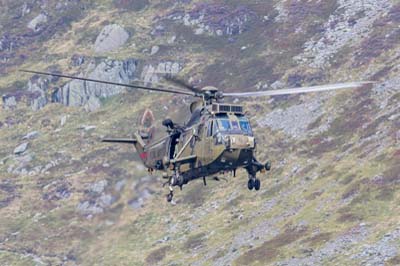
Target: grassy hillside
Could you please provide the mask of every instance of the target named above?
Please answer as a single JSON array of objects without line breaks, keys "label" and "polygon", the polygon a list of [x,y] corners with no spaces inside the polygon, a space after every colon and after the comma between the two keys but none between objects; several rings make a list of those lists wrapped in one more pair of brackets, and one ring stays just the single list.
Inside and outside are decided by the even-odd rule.
[{"label": "grassy hillside", "polygon": [[[400,265],[400,109],[399,70],[400,4],[394,0],[335,1],[185,1],[34,1],[3,1],[0,14],[0,91],[5,96],[14,95],[17,103],[9,108],[3,101],[0,117],[0,265]],[[137,122],[146,108],[151,107],[159,126],[165,114],[174,119],[185,119],[191,98],[144,92],[127,92],[111,97],[100,97],[101,107],[89,113],[83,108],[49,102],[36,112],[30,106],[36,96],[29,91],[30,75],[18,73],[16,69],[55,70],[73,74],[85,73],[106,60],[125,60],[130,58],[138,60],[134,79],[158,79],[160,75],[147,70],[166,62],[179,63],[179,76],[200,86],[214,85],[225,91],[260,90],[357,80],[375,80],[375,85],[351,91],[253,99],[243,102],[257,137],[257,157],[262,161],[269,159],[273,165],[271,172],[261,178],[263,187],[257,192],[247,190],[247,176],[243,169],[236,178],[227,177],[228,181],[210,182],[205,188],[201,181],[194,181],[175,193],[176,205],[167,204],[159,175],[149,176],[132,147],[103,144],[99,141],[105,136],[129,137],[138,126]],[[96,53],[95,43],[105,26],[119,24],[130,36],[119,48]],[[68,81],[49,79],[46,98]],[[14,149],[25,143],[25,151],[19,152]],[[84,57],[84,63],[75,63],[78,57]]]}]

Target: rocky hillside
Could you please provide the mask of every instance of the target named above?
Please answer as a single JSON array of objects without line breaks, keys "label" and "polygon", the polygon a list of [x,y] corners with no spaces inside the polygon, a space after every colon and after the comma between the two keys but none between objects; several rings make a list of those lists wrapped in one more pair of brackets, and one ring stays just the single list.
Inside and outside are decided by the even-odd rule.
[{"label": "rocky hillside", "polygon": [[[0,3],[0,89],[2,94],[0,121],[0,265],[299,265],[400,265],[400,3],[396,0],[275,0],[271,1],[121,0],[83,1],[5,0]],[[236,178],[228,177],[229,182],[210,182],[205,188],[201,181],[191,183],[175,194],[176,205],[166,204],[161,177],[148,175],[132,147],[101,144],[100,139],[105,136],[129,137],[138,126],[138,121],[146,108],[151,108],[159,125],[167,112],[172,119],[184,119],[192,98],[123,89],[104,85],[21,74],[19,68],[60,72],[119,82],[143,81],[147,83],[161,83],[165,74],[177,75],[198,86],[213,85],[225,91],[261,90],[359,80],[375,80],[375,85],[351,91],[253,99],[243,102],[258,139],[257,158],[272,160],[273,170],[262,178],[262,189],[257,192],[247,190],[247,176],[243,170]]]}]

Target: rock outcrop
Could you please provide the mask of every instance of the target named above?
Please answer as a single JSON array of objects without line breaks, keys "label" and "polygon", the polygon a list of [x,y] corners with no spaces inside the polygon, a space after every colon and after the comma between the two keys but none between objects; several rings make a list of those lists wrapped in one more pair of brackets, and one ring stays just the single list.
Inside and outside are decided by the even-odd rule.
[{"label": "rock outcrop", "polygon": [[161,62],[157,64],[159,65],[154,66],[150,64],[145,66],[142,72],[141,76],[141,80],[142,80],[147,83],[155,83],[159,82],[160,78],[160,76],[171,75],[175,75],[179,73],[183,67],[183,65],[177,62],[169,61],[164,61],[166,62]]},{"label": "rock outcrop", "polygon": [[0,52],[5,51],[11,51],[15,46],[15,42],[9,34],[4,34],[0,39]]},{"label": "rock outcrop", "polygon": [[33,97],[29,98],[29,103],[33,110],[38,110],[44,107],[48,102],[47,92],[49,87],[49,80],[45,78],[40,77],[38,78],[32,78],[28,83],[28,92],[30,92]]},{"label": "rock outcrop", "polygon": [[95,183],[90,184],[85,192],[85,194],[88,200],[79,203],[76,208],[79,213],[86,216],[87,218],[91,218],[94,215],[103,213],[105,209],[109,207],[114,203],[116,199],[111,194],[105,193],[106,188],[108,184],[107,180],[101,180]]},{"label": "rock outcrop", "polygon": [[[299,138],[309,133],[308,126],[312,123],[316,121],[323,113],[322,108],[323,100],[319,99],[315,99],[306,103],[291,106],[285,110],[281,109],[274,110],[262,118],[257,121],[259,126],[264,127],[268,127],[274,130],[282,130],[285,134],[294,138]],[[324,131],[329,126],[327,125],[319,131]]]},{"label": "rock outcrop", "polygon": [[10,110],[16,108],[17,104],[16,97],[12,95],[3,95],[2,98],[3,104],[3,108],[7,110]]},{"label": "rock outcrop", "polygon": [[371,0],[362,0],[352,1],[340,0],[338,10],[341,12],[336,12],[330,16],[328,21],[324,27],[327,29],[319,40],[311,40],[306,43],[304,55],[298,56],[297,59],[307,61],[311,67],[317,68],[326,67],[330,60],[343,48],[347,45],[354,45],[367,36],[371,32],[374,22],[379,18],[387,15],[392,5],[388,0],[377,1]]},{"label": "rock outcrop", "polygon": [[[86,110],[93,111],[100,107],[100,99],[109,97],[118,94],[125,90],[123,87],[115,86],[104,84],[77,80],[73,80],[67,84],[58,91],[57,96],[61,103],[68,106],[85,106]],[[138,62],[134,59],[129,59],[124,61],[112,60],[106,60],[102,62],[93,69],[87,77],[89,78],[121,83],[129,83],[134,80]],[[93,64],[87,68],[93,68]]]},{"label": "rock outcrop", "polygon": [[[16,92],[12,94],[3,95],[3,108],[7,109],[13,109],[17,107],[17,103],[24,99],[35,111],[39,110],[49,103],[60,103],[67,106],[83,107],[88,111],[94,111],[101,107],[101,99],[116,95],[124,91],[124,87],[78,80],[73,80],[67,83],[62,88],[51,86],[52,80],[42,77],[34,76],[29,80],[26,91],[22,90]],[[135,59],[119,60],[112,60],[108,59],[101,62],[97,65],[92,61],[83,72],[90,74],[86,75],[80,74],[77,76],[84,76],[88,78],[112,82],[128,84],[138,79],[148,83],[155,83],[159,82],[160,77],[166,75],[174,75],[180,72],[184,66],[181,63],[173,61],[164,61],[159,63],[154,66],[150,64],[144,66],[140,73],[139,61]],[[74,56],[72,61],[82,65],[85,59],[82,57]]]},{"label": "rock outcrop", "polygon": [[240,7],[233,9],[225,5],[217,4],[208,4],[204,3],[197,6],[189,12],[181,11],[177,11],[170,14],[167,18],[184,25],[192,27],[196,35],[206,33],[212,35],[216,35],[220,36],[225,35],[237,35],[243,33],[247,28],[251,20],[256,18],[256,14],[249,9],[244,7]]},{"label": "rock outcrop", "polygon": [[104,52],[110,52],[115,50],[124,45],[129,38],[129,34],[124,28],[119,25],[115,24],[111,24],[104,27],[98,36],[95,42],[94,47],[95,52],[99,53]]}]

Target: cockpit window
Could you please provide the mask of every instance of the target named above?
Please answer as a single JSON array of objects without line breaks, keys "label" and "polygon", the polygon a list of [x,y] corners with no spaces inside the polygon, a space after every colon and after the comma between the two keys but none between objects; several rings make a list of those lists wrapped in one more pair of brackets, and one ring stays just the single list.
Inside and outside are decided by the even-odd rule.
[{"label": "cockpit window", "polygon": [[239,121],[241,130],[244,132],[248,134],[252,134],[252,130],[251,129],[250,124],[247,118],[243,117],[239,117]]},{"label": "cockpit window", "polygon": [[246,117],[242,115],[238,115],[236,116],[237,120],[235,119],[229,119],[228,115],[224,114],[218,114],[215,121],[214,122],[214,133],[218,131],[224,133],[237,133],[242,132],[247,135],[252,135],[252,131],[251,128],[249,121]]},{"label": "cockpit window", "polygon": [[218,129],[218,125],[216,120],[214,120],[213,124],[212,135],[215,135],[219,130]]},{"label": "cockpit window", "polygon": [[231,121],[232,129],[235,130],[240,130],[240,129],[239,125],[237,121]]},{"label": "cockpit window", "polygon": [[229,119],[219,119],[217,120],[218,122],[218,127],[221,132],[223,132],[230,131],[232,127],[231,126]]},{"label": "cockpit window", "polygon": [[208,137],[212,136],[213,132],[213,123],[214,125],[213,120],[211,120],[210,122],[209,120],[207,134]]}]

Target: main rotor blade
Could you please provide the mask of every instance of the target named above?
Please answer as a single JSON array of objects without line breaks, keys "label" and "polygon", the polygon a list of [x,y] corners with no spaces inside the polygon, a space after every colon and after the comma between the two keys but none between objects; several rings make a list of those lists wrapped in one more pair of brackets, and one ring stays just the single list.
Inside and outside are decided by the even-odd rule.
[{"label": "main rotor blade", "polygon": [[285,89],[271,90],[254,92],[234,93],[224,93],[223,95],[226,97],[245,97],[268,96],[272,96],[283,95],[303,93],[316,92],[343,89],[359,88],[365,85],[375,83],[370,81],[364,82],[358,82],[342,83],[325,85],[317,86],[305,87],[301,87],[289,89]]},{"label": "main rotor blade", "polygon": [[201,90],[189,84],[182,80],[175,77],[167,76],[165,76],[164,79],[171,83],[172,83],[180,87],[185,88],[197,94],[201,94]]},{"label": "main rotor blade", "polygon": [[28,70],[21,69],[20,72],[31,73],[35,74],[52,76],[77,80],[87,81],[92,82],[106,84],[118,86],[145,90],[170,93],[179,94],[185,95],[196,96],[196,94],[192,92],[187,92],[176,90],[159,88],[149,87],[137,85],[120,83],[108,81],[92,79],[67,75],[54,73],[36,71]]}]

